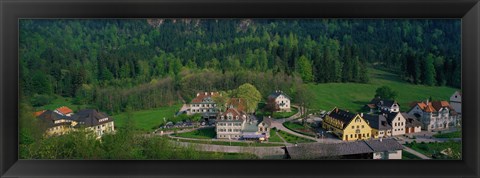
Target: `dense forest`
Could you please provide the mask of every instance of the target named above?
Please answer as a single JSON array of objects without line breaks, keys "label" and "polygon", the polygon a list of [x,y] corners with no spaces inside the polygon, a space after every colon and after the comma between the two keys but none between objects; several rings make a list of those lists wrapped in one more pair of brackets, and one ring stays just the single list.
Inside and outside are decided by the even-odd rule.
[{"label": "dense forest", "polygon": [[131,106],[134,110],[152,108],[190,99],[197,91],[228,90],[236,88],[244,83],[253,83],[265,98],[271,90],[282,89],[293,95],[302,83],[354,82],[365,83],[369,81],[367,73],[368,68],[373,67],[391,71],[401,76],[404,80],[415,84],[460,87],[461,77],[461,51],[460,20],[454,19],[304,19],[119,19],[98,19],[92,20],[78,19],[20,20],[20,44],[19,48],[20,62],[21,95],[29,100],[34,106],[45,104],[51,96],[58,95],[75,98],[75,102],[95,106],[108,112],[120,112]]}]

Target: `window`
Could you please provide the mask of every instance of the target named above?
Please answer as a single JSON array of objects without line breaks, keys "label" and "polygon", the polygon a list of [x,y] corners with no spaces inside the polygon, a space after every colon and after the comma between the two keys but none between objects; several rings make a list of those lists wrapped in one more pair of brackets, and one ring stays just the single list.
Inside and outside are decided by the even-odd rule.
[{"label": "window", "polygon": [[353,138],[353,134],[352,135],[351,133],[350,138]]},{"label": "window", "polygon": [[357,126],[357,130],[359,128],[358,124]]},{"label": "window", "polygon": [[369,133],[367,133],[367,137],[369,137]]},{"label": "window", "polygon": [[364,125],[362,125],[362,128],[364,128]]},{"label": "window", "polygon": [[356,126],[352,126],[352,129],[356,128],[354,127]]}]

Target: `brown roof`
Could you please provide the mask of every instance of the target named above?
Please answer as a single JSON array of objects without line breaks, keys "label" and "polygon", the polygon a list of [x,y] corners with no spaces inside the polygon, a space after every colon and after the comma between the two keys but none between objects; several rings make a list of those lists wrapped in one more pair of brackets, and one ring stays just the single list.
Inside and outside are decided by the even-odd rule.
[{"label": "brown roof", "polygon": [[63,106],[56,109],[56,110],[61,113],[65,115],[68,114],[72,113],[73,111],[69,108],[65,106]]},{"label": "brown roof", "polygon": [[334,108],[329,114],[330,117],[338,120],[343,123],[343,128],[344,128],[349,124],[351,120],[355,118],[358,114],[349,112],[350,111],[341,110],[343,109]]},{"label": "brown roof", "polygon": [[219,95],[219,93],[217,92],[201,92],[197,93],[197,96],[193,99],[192,99],[191,103],[200,103],[204,102],[204,99],[209,98]]},{"label": "brown roof", "polygon": [[227,106],[228,108],[233,107],[237,109],[238,111],[242,111],[244,112],[246,108],[246,101],[242,98],[232,98],[228,101]]},{"label": "brown roof", "polygon": [[[245,112],[241,111],[236,110],[238,109],[233,108],[229,108],[224,112],[219,114],[218,117],[219,119],[217,119],[218,121],[223,116],[225,120],[227,119],[227,115],[230,113],[232,114],[234,122],[235,121],[239,121],[244,119],[245,118],[241,117],[245,115]],[[238,120],[237,118],[238,115]]]}]

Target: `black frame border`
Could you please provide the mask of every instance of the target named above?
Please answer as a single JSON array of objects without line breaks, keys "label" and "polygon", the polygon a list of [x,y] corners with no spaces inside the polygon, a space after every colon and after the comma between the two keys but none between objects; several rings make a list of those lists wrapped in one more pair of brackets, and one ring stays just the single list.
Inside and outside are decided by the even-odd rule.
[{"label": "black frame border", "polygon": [[[479,177],[479,123],[477,118],[480,114],[479,100],[480,56],[480,0],[338,0],[223,0],[145,0],[141,1],[127,0],[102,0],[98,1],[88,0],[41,0],[37,1],[25,0],[0,0],[0,47],[0,177],[29,177],[36,176],[49,177],[86,176],[90,177],[123,176],[128,177],[139,176],[172,177],[244,177],[248,176],[269,177],[317,177],[321,176],[364,177],[383,177],[387,176],[406,177]],[[463,161],[404,161],[339,160],[317,161],[296,160],[224,161],[126,161],[104,160],[100,161],[38,160],[18,160],[17,120],[18,116],[18,18],[154,18],[156,17],[169,18],[189,17],[194,18],[462,18],[462,79],[463,107]]]}]

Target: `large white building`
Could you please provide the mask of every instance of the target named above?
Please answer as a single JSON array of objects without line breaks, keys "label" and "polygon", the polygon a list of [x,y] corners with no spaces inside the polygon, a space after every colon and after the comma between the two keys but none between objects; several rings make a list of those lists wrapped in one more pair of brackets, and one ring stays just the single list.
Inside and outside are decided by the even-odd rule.
[{"label": "large white building", "polygon": [[181,109],[181,112],[185,112],[187,115],[200,114],[206,119],[215,118],[218,113],[217,104],[214,100],[215,95],[216,96],[220,94],[217,92],[200,92],[196,94],[196,96],[191,102]]},{"label": "large white building", "polygon": [[263,140],[267,140],[270,136],[270,129],[271,123],[270,118],[258,119],[254,116],[248,115],[243,111],[237,109],[233,107],[229,107],[225,112],[219,114],[216,120],[216,131],[218,139],[244,139]]},{"label": "large white building", "polygon": [[451,107],[447,101],[433,101],[431,102],[427,100],[426,102],[416,102],[412,104],[412,107],[408,113],[409,114],[415,116],[422,124],[422,128],[425,130],[432,131],[430,130],[446,129],[450,127],[454,127],[460,124],[457,112]]}]

